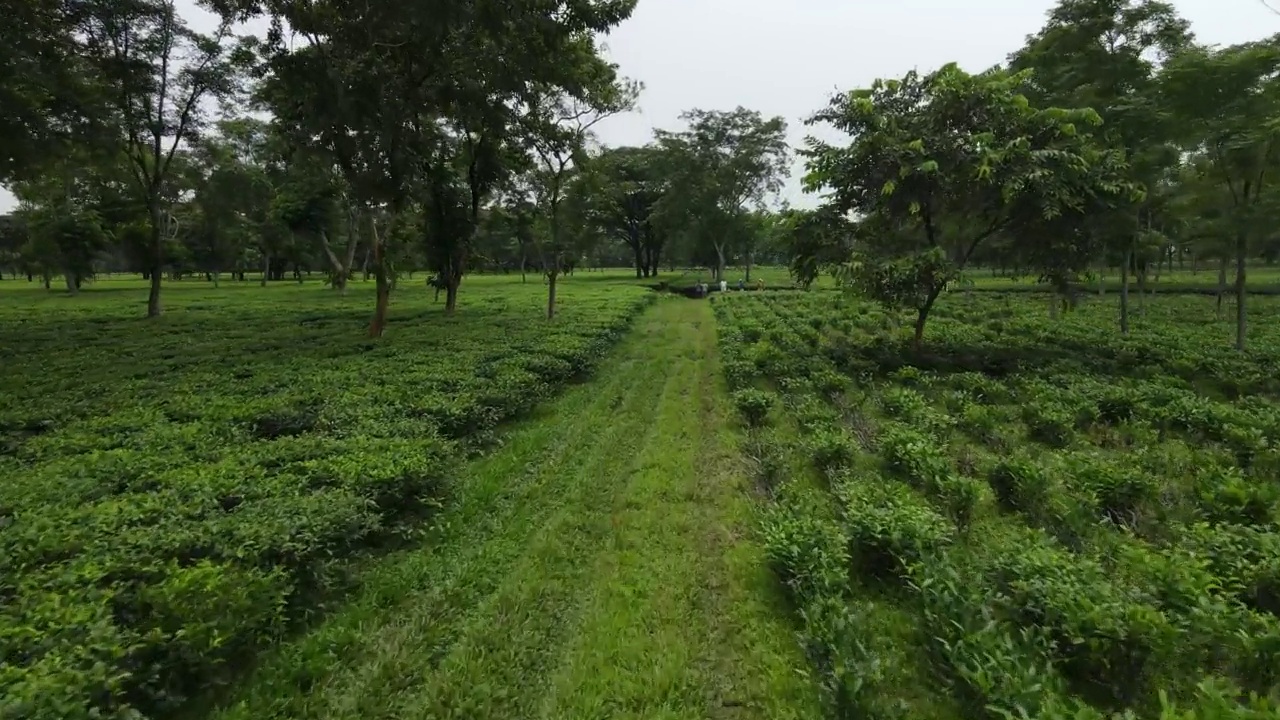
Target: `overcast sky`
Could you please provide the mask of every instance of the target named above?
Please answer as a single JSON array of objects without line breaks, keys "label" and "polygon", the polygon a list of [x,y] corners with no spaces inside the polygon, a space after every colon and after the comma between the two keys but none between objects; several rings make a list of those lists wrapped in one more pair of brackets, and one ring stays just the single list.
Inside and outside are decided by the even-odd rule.
[{"label": "overcast sky", "polygon": [[[653,127],[679,128],[678,114],[689,108],[728,110],[740,105],[788,120],[792,145],[799,146],[808,130],[801,121],[825,102],[833,92],[864,86],[877,77],[897,77],[914,68],[925,72],[952,60],[969,70],[981,70],[1000,62],[1041,26],[1052,0],[682,0],[640,0],[634,15],[607,38],[608,53],[624,74],[645,84],[638,112],[609,119],[599,127],[600,140],[609,145],[646,143]],[[1201,42],[1224,45],[1261,38],[1280,31],[1280,17],[1259,0],[1174,0]],[[793,204],[812,205],[799,192],[799,161],[784,196]],[[0,212],[12,207],[12,196],[0,189]],[[194,6],[192,0],[180,0],[180,5]]]}]

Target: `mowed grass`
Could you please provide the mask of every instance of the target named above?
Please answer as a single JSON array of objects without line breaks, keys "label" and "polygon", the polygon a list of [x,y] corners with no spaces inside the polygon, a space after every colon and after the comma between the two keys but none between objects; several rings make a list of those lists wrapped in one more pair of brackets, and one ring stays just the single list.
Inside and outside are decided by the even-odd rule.
[{"label": "mowed grass", "polygon": [[781,612],[759,548],[751,538],[752,504],[736,446],[737,431],[719,372],[714,319],[706,303],[666,297],[645,314],[592,382],[574,388],[511,430],[501,449],[468,466],[456,484],[454,505],[438,516],[432,538],[421,548],[402,552],[369,569],[354,600],[313,630],[271,652],[243,686],[229,696],[216,718],[597,718],[796,718],[817,716],[816,696],[801,672],[804,662]]}]

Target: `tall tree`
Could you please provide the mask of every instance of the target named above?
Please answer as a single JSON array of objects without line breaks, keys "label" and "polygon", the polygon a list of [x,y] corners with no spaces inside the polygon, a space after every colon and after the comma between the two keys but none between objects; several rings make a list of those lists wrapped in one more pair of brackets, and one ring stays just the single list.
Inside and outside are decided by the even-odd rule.
[{"label": "tall tree", "polygon": [[[1169,113],[1157,93],[1156,70],[1165,62],[1190,47],[1192,39],[1188,24],[1169,3],[1152,0],[1061,0],[1050,12],[1046,25],[1009,59],[1014,71],[1033,70],[1025,90],[1031,101],[1041,106],[1090,107],[1100,114],[1105,124],[1094,136],[1125,152],[1137,182],[1149,188],[1179,160],[1171,145],[1178,130],[1178,119]],[[1129,325],[1128,285],[1140,237],[1150,233],[1152,209],[1146,193],[1140,200],[1095,207],[1092,215],[1100,221],[1077,226],[1073,231],[1091,235],[1085,239],[1105,257],[1112,248],[1121,268],[1120,329],[1127,334]]]},{"label": "tall tree", "polygon": [[789,149],[785,139],[786,123],[781,117],[765,118],[758,112],[740,107],[730,112],[693,109],[680,116],[689,126],[683,131],[656,131],[659,145],[667,152],[667,168],[673,187],[664,203],[664,212],[688,216],[715,252],[715,279],[723,279],[727,253],[744,212],[762,206],[767,196],[780,190],[788,167]]},{"label": "tall tree", "polygon": [[35,179],[46,170],[50,159],[61,158],[102,130],[101,119],[105,116],[93,69],[84,62],[86,49],[84,31],[97,8],[97,3],[56,0],[0,0],[0,46],[5,49],[0,55],[0,141],[5,149],[0,155],[0,184]]},{"label": "tall tree", "polygon": [[1181,56],[1167,66],[1161,77],[1163,95],[1185,125],[1187,147],[1204,157],[1228,208],[1228,222],[1233,239],[1236,265],[1236,348],[1243,351],[1246,347],[1247,325],[1246,300],[1246,268],[1252,240],[1258,237],[1269,220],[1266,203],[1262,203],[1267,176],[1280,158],[1280,34],[1266,40],[1218,49],[1198,49]]},{"label": "tall tree", "polygon": [[[1088,132],[1101,121],[1093,110],[1038,109],[1021,93],[1029,73],[988,72],[972,75],[951,64],[923,77],[913,71],[900,80],[878,80],[869,88],[839,95],[808,121],[829,123],[853,138],[847,147],[810,139],[805,154],[808,159],[807,189],[830,191],[830,211],[838,215],[860,214],[863,233],[845,278],[884,304],[915,309],[914,345],[920,347],[928,315],[939,295],[962,271],[981,243],[1004,231],[1017,238],[1016,227],[1083,211],[1093,196],[1118,194],[1127,189],[1119,173],[1124,168],[1121,153],[1100,148]],[[1057,240],[1029,235],[1036,244]]]},{"label": "tall tree", "polygon": [[617,82],[611,72],[597,76],[595,84],[580,98],[565,92],[552,92],[538,99],[526,125],[529,141],[535,160],[531,175],[533,194],[546,222],[547,229],[538,245],[543,272],[548,282],[547,318],[555,316],[557,279],[565,267],[566,254],[574,247],[566,232],[562,208],[570,180],[580,172],[588,151],[587,145],[593,127],[606,118],[633,107],[639,90],[636,84]]},{"label": "tall tree", "polygon": [[592,221],[605,236],[623,242],[633,253],[636,278],[647,277],[657,274],[666,233],[661,232],[654,216],[656,206],[666,190],[666,182],[662,167],[661,149],[655,145],[606,148],[592,160],[589,170],[591,174],[590,209]]},{"label": "tall tree", "polygon": [[[446,285],[448,312],[456,308],[458,286],[468,266],[472,244],[481,227],[482,211],[509,172],[513,138],[538,97],[553,89],[578,97],[603,65],[592,34],[606,30],[630,15],[635,0],[517,0],[496,5],[480,0],[419,0],[396,4],[349,3],[344,0],[218,0],[224,11],[266,12],[276,21],[268,97],[272,108],[298,142],[328,154],[343,173],[348,187],[366,208],[385,210],[388,226],[368,225],[378,289],[369,335],[380,335],[385,327],[391,282],[386,244],[415,224],[408,215],[421,210],[428,260]],[[296,49],[281,41],[285,24],[305,41]]]},{"label": "tall tree", "polygon": [[92,65],[115,126],[107,152],[124,159],[138,199],[145,205],[149,226],[147,270],[151,280],[147,316],[161,314],[161,279],[165,262],[165,241],[172,224],[165,202],[175,170],[174,158],[184,143],[198,134],[208,122],[207,100],[232,97],[241,89],[242,75],[252,59],[251,40],[233,36],[231,21],[223,22],[211,36],[194,32],[180,15],[173,0],[108,1],[89,3],[91,14],[85,23],[87,62]]}]

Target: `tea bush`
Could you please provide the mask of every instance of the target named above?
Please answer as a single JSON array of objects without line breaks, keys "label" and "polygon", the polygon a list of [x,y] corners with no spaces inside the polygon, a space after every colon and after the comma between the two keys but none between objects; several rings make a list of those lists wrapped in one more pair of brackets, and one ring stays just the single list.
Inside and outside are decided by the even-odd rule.
[{"label": "tea bush", "polygon": [[368,551],[448,501],[450,479],[467,452],[481,449],[500,423],[540,402],[566,383],[590,371],[651,297],[640,287],[568,288],[556,322],[541,320],[541,289],[493,283],[473,293],[473,304],[448,317],[424,295],[399,300],[388,337],[374,341],[363,337],[368,298],[339,298],[317,287],[173,286],[167,315],[144,322],[130,297],[90,290],[71,302],[36,308],[23,294],[0,295],[0,334],[21,342],[0,344],[0,617],[0,718],[127,718],[166,713],[224,680],[231,662],[276,636],[344,583],[344,559]]},{"label": "tea bush", "polygon": [[[889,596],[914,622],[928,649],[948,682],[940,688],[926,671],[915,693],[945,693],[974,718],[1263,718],[1280,713],[1280,385],[1280,301],[1259,297],[1250,309],[1259,319],[1248,353],[1233,350],[1228,324],[1215,322],[1211,299],[1167,295],[1151,301],[1126,338],[1115,331],[1112,304],[1090,302],[1051,321],[1040,297],[984,293],[959,301],[945,294],[934,310],[921,354],[913,351],[905,317],[831,291],[726,297],[715,310],[728,338],[745,322],[760,339],[724,346],[727,366],[755,357],[754,382],[781,395],[771,425],[794,428],[801,440],[789,446],[827,482],[805,485],[805,503],[771,497],[812,540],[771,532],[774,557],[790,552],[825,558],[827,585],[797,608],[820,676],[832,695],[832,715],[891,716],[889,699],[900,695],[871,646],[848,629],[878,597]],[[848,582],[835,580],[839,539],[847,541]],[[864,664],[863,682],[850,682],[849,662]],[[819,536],[828,551],[807,553]],[[780,574],[794,584],[795,569]]]}]

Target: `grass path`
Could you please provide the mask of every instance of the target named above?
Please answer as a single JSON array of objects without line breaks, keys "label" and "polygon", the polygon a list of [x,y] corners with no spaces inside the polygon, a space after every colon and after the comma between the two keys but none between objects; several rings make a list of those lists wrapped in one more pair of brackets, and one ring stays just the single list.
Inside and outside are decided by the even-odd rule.
[{"label": "grass path", "polygon": [[802,671],[806,665],[757,545],[750,539],[752,505],[736,447],[736,429],[719,370],[714,320],[709,303],[663,297],[644,315],[591,382],[574,388],[510,431],[502,448],[466,467],[430,543],[389,557],[370,570],[360,590],[342,610],[270,654],[214,718],[285,718],[816,718],[817,696]]}]

